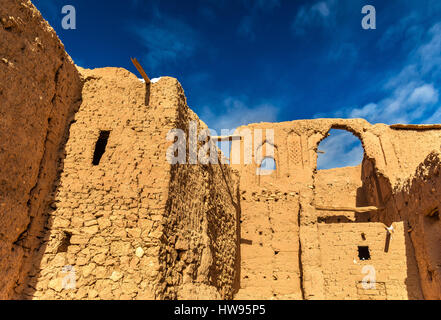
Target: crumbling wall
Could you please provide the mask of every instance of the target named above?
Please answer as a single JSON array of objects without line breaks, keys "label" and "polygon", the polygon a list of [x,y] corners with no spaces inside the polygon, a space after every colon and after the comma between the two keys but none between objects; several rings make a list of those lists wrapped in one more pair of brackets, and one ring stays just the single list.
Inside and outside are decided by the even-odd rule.
[{"label": "crumbling wall", "polygon": [[[397,300],[418,299],[422,298],[416,266],[409,262],[407,257],[408,251],[405,239],[407,235],[402,222],[394,223],[395,231],[389,239],[387,231],[382,223],[353,223],[319,224],[318,228],[320,237],[321,259],[324,278],[326,299],[338,300],[343,299],[363,299]],[[365,260],[360,259],[358,251],[359,247],[368,247],[370,258]],[[369,287],[374,282],[375,286]]]},{"label": "crumbling wall", "polygon": [[352,167],[335,168],[326,170],[318,170],[315,176],[315,204],[323,206],[346,207],[360,207],[365,205],[364,193],[361,176],[361,163],[360,165]]},{"label": "crumbling wall", "polygon": [[[124,69],[105,68],[94,70],[80,69],[85,82],[82,94],[83,102],[71,127],[69,139],[66,145],[66,156],[60,168],[62,172],[53,204],[48,210],[47,230],[39,252],[34,258],[34,264],[22,297],[41,299],[150,299],[163,297],[163,277],[161,259],[163,255],[163,215],[166,204],[170,170],[164,159],[169,143],[165,138],[168,129],[173,128],[177,101],[176,97],[178,84],[175,79],[165,78],[150,87],[150,106],[145,105],[146,86],[133,75]],[[97,141],[102,131],[109,131],[107,146],[99,163],[92,164]],[[68,281],[74,279],[75,285],[70,287]]]},{"label": "crumbling wall", "polygon": [[[407,125],[400,129],[382,124],[372,125],[361,119],[317,119],[313,120],[298,120],[289,122],[253,124],[238,128],[237,133],[245,129],[270,129],[274,130],[274,156],[278,168],[271,176],[261,177],[256,176],[258,165],[255,161],[251,164],[246,164],[242,153],[240,165],[233,165],[241,174],[241,192],[245,194],[241,206],[241,290],[236,297],[259,297],[256,290],[249,290],[250,295],[241,295],[250,283],[251,289],[255,282],[245,279],[245,274],[258,274],[263,273],[261,265],[265,263],[265,271],[277,268],[274,261],[268,259],[263,255],[248,255],[248,249],[253,249],[250,243],[271,243],[268,239],[256,237],[256,232],[264,227],[277,233],[275,229],[276,224],[267,217],[279,213],[285,223],[292,218],[292,212],[299,208],[297,217],[298,229],[292,228],[290,242],[292,249],[298,247],[298,290],[305,299],[325,298],[328,294],[325,283],[328,266],[324,265],[321,257],[325,250],[320,242],[319,231],[323,224],[378,221],[385,223],[385,219],[379,219],[375,210],[363,212],[344,210],[322,210],[322,206],[352,208],[356,207],[375,206],[381,209],[393,196],[393,186],[400,185],[411,171],[415,169],[423,158],[421,153],[408,157],[405,144],[412,144],[406,148],[414,153],[430,151],[439,144],[440,130],[426,126],[419,128],[423,133],[413,136]],[[317,146],[327,135],[330,129],[342,129],[351,132],[361,140],[365,153],[362,166],[316,172]],[[407,268],[413,270],[417,267],[412,244],[408,237],[401,237],[401,246],[405,247]],[[283,202],[266,208],[261,202],[272,197],[276,192],[296,195],[296,200],[282,197],[276,197]],[[414,283],[412,289],[406,285],[407,298],[418,298],[418,284]],[[255,141],[252,147],[253,157],[258,147]],[[260,221],[270,221],[264,225]]]},{"label": "crumbling wall", "polygon": [[[163,221],[167,255],[164,260],[166,290],[165,297],[171,299],[231,299],[236,288],[238,272],[237,260],[238,240],[238,220],[239,200],[237,196],[238,177],[228,165],[220,164],[221,153],[217,155],[218,164],[172,164],[166,211]],[[182,87],[178,92],[179,100],[176,118],[176,128],[184,131],[186,135],[187,147],[189,143],[189,126],[191,121],[197,124],[198,130],[194,133],[198,134],[207,127],[187,106]],[[204,143],[200,141],[197,147],[202,148]]]},{"label": "crumbling wall", "polygon": [[[374,191],[374,196],[379,191],[383,193],[387,190],[388,195],[383,204],[383,210],[380,210],[375,217],[376,220],[381,221],[389,225],[395,221],[405,221],[405,230],[409,234],[418,266],[421,285],[425,299],[441,299],[441,255],[439,250],[441,243],[441,224],[439,217],[441,189],[440,168],[440,155],[439,151],[432,151],[418,167],[413,175],[401,184],[393,188],[385,181],[384,177],[380,177],[378,185],[369,185]],[[371,201],[376,204],[378,197],[372,197]],[[366,180],[367,185],[372,180]]]},{"label": "crumbling wall", "polygon": [[[240,147],[232,152],[240,152],[241,164],[235,164],[231,166],[240,172],[240,276],[240,288],[234,299],[302,299],[303,295],[301,283],[302,273],[300,262],[299,220],[300,206],[299,190],[303,187],[303,180],[296,174],[302,172],[296,169],[302,164],[295,160],[281,156],[288,154],[287,149],[299,145],[288,145],[277,139],[284,134],[278,131],[277,125],[265,123],[245,126],[238,129],[237,133],[245,134],[249,130],[252,146],[247,146],[245,135],[240,143]],[[268,151],[268,144],[272,144],[274,151],[273,157],[277,168],[270,174],[258,175],[260,162],[256,154],[260,147],[262,159],[271,155]],[[274,136],[276,140],[272,141],[267,137],[267,130],[275,129]],[[251,152],[251,164],[244,163],[247,152]],[[262,138],[255,140],[255,135]],[[235,155],[230,155],[231,160]]]},{"label": "crumbling wall", "polygon": [[[66,156],[60,167],[61,174],[53,203],[48,209],[46,232],[39,251],[33,258],[32,269],[22,291],[21,298],[47,299],[147,299],[200,298],[231,298],[236,272],[235,262],[237,245],[236,208],[232,199],[235,184],[231,169],[226,166],[172,165],[167,161],[167,151],[171,144],[166,135],[172,129],[187,125],[188,119],[198,119],[186,105],[183,91],[177,79],[165,77],[148,87],[125,69],[106,68],[93,70],[80,69],[85,82],[82,93],[83,101],[72,125],[65,151]],[[103,131],[108,138],[101,159],[97,162],[96,153]]]},{"label": "crumbling wall", "polygon": [[51,196],[52,186],[56,176],[57,162],[61,155],[60,148],[66,135],[69,122],[81,99],[81,83],[79,75],[73,63],[53,30],[30,1],[2,0],[0,8],[0,116],[0,299],[10,298],[14,295],[13,288],[16,284],[22,284],[27,273],[27,262],[33,255],[39,243],[38,237],[45,222],[43,212]]}]

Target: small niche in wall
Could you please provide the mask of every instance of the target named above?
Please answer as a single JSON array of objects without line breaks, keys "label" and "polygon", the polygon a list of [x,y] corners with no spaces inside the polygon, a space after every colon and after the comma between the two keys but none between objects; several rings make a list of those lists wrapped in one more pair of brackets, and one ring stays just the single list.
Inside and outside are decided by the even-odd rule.
[{"label": "small niche in wall", "polygon": [[104,130],[100,131],[100,134],[96,143],[93,158],[92,164],[95,166],[99,165],[100,162],[102,157],[105,152],[108,141],[109,135],[110,135],[110,131],[102,131]]},{"label": "small niche in wall", "polygon": [[358,246],[358,256],[361,261],[370,260],[371,258],[370,251],[368,246]]},{"label": "small niche in wall", "polygon": [[62,236],[61,240],[57,249],[57,253],[66,252],[68,251],[68,247],[71,245],[70,241],[72,234],[72,233],[65,231]]}]

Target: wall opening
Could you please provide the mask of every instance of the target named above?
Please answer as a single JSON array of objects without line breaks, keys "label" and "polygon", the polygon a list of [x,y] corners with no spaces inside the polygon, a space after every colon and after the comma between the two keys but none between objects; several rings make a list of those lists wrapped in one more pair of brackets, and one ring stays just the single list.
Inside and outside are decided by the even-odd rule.
[{"label": "wall opening", "polygon": [[232,142],[232,140],[226,140],[228,141],[222,140],[224,141],[217,141],[216,144],[217,148],[221,151],[225,158],[225,163],[227,164],[231,164],[230,159],[231,161]]},{"label": "wall opening", "polygon": [[259,167],[257,168],[256,173],[259,176],[263,176],[270,175],[276,171],[276,161],[271,157],[265,157],[262,161]]},{"label": "wall opening", "polygon": [[95,147],[92,164],[95,166],[99,165],[100,162],[102,157],[105,152],[108,141],[109,135],[110,135],[110,131],[100,131],[100,134],[95,146]]},{"label": "wall opening", "polygon": [[72,234],[73,233],[69,232],[65,231],[66,232],[63,232],[62,238],[59,245],[57,249],[57,253],[66,252],[68,251],[68,247],[71,245],[70,241]]},{"label": "wall opening", "polygon": [[337,129],[331,129],[329,132],[329,136],[320,142],[318,147],[317,170],[347,167],[352,167],[361,164],[363,157],[364,151],[360,140],[351,133],[345,130]]},{"label": "wall opening", "polygon": [[265,170],[274,171],[276,170],[276,163],[274,159],[275,158],[270,157],[266,157],[262,162],[260,168],[261,170]]},{"label": "wall opening", "polygon": [[369,248],[368,246],[358,246],[358,256],[361,261],[368,260],[372,259],[371,258]]}]

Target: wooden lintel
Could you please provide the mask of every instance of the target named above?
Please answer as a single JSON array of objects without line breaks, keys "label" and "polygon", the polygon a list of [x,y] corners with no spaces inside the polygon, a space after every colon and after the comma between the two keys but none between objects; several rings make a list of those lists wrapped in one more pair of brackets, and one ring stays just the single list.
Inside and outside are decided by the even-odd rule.
[{"label": "wooden lintel", "polygon": [[237,140],[241,140],[242,137],[240,135],[236,136],[232,136],[234,135],[230,136],[211,136],[211,139],[217,141],[228,141]]},{"label": "wooden lintel", "polygon": [[374,206],[362,207],[340,207],[322,206],[316,206],[315,208],[316,210],[325,211],[344,211],[361,213],[366,212],[372,212],[377,211],[382,209],[379,208]]},{"label": "wooden lintel", "polygon": [[145,81],[146,84],[150,84],[150,80],[146,73],[136,58],[131,58],[131,60],[134,65]]}]

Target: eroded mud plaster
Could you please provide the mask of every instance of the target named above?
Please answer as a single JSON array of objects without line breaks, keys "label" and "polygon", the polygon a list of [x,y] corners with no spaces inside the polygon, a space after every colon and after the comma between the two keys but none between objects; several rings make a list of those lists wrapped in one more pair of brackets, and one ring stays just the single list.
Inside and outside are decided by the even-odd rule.
[{"label": "eroded mud plaster", "polygon": [[[5,299],[395,299],[441,299],[440,222],[440,126],[370,124],[362,119],[323,119],[253,124],[238,128],[236,135],[248,130],[251,136],[273,129],[271,139],[263,133],[261,141],[245,149],[245,139],[240,140],[238,164],[170,164],[165,156],[172,142],[166,139],[169,129],[182,129],[188,137],[189,122],[196,121],[200,131],[207,127],[187,105],[183,89],[176,79],[165,77],[147,87],[127,70],[116,68],[86,70],[75,66],[52,29],[29,1],[4,0],[0,10],[0,51],[0,298]],[[362,164],[356,167],[317,171],[317,147],[332,128],[347,130],[360,139],[365,152]],[[269,149],[277,167],[270,175],[259,175],[259,156],[266,157]],[[368,290],[364,288],[365,267],[375,269],[376,287]],[[65,281],[70,271],[76,285],[66,290]],[[251,164],[246,161],[245,152],[251,152]]]}]

